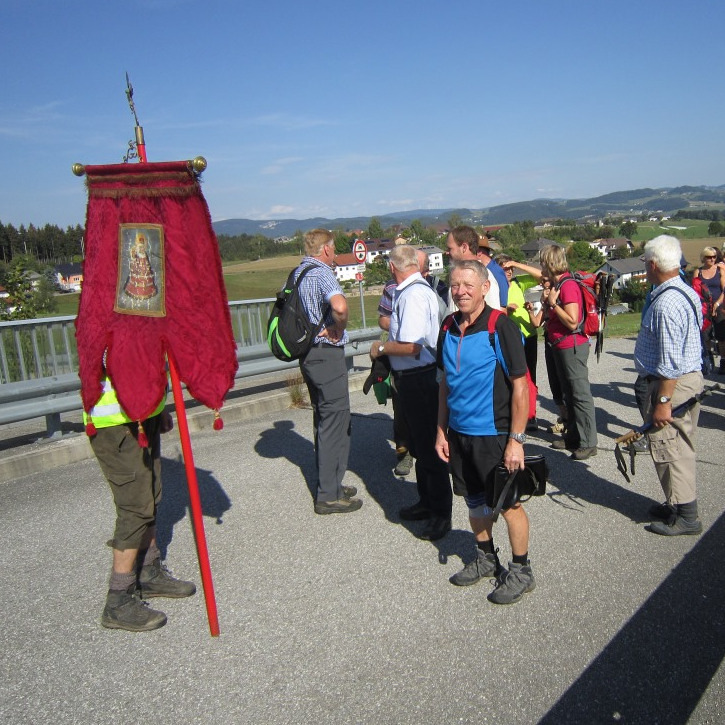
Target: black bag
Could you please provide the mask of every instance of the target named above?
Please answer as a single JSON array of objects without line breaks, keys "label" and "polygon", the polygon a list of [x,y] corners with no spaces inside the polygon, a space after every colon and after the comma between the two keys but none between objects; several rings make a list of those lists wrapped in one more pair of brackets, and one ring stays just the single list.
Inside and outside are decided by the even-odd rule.
[{"label": "black bag", "polygon": [[312,264],[301,271],[296,281],[294,281],[294,269],[290,274],[284,288],[277,293],[277,299],[272,309],[267,325],[267,342],[271,351],[277,359],[287,362],[297,360],[308,352],[322,327],[327,308],[323,309],[320,323],[316,325],[311,322],[302,302],[299,292],[300,283],[312,266]]},{"label": "black bag", "polygon": [[546,460],[542,454],[524,457],[525,468],[510,474],[502,463],[495,468],[494,481],[494,509],[492,519],[496,521],[501,510],[510,509],[516,502],[526,500],[532,496],[544,496],[549,472]]}]

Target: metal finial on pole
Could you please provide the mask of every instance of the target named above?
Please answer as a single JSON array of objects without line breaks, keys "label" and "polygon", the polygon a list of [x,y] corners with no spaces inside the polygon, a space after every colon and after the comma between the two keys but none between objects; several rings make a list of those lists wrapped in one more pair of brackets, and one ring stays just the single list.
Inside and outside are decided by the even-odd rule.
[{"label": "metal finial on pole", "polygon": [[128,72],[126,72],[126,97],[135,122],[135,141],[129,141],[129,147],[127,152],[123,159],[124,163],[128,163],[131,159],[138,158],[140,162],[147,162],[143,129],[139,122],[133,99],[133,89],[129,77]]}]

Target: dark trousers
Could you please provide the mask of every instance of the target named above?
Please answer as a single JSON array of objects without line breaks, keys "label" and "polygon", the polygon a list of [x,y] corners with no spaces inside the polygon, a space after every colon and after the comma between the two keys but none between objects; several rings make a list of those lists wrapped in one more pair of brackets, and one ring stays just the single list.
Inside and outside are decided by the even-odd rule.
[{"label": "dark trousers", "polygon": [[437,517],[450,518],[452,509],[452,494],[447,465],[435,452],[438,406],[438,386],[435,366],[418,373],[394,373],[394,382],[400,398],[402,413],[409,432],[409,450],[416,459],[415,468],[418,492],[421,504]]},{"label": "dark trousers", "polygon": [[314,438],[318,476],[316,501],[328,502],[343,499],[341,486],[347,468],[350,445],[350,429],[351,423],[347,369],[345,361],[344,348],[321,344],[313,347],[300,362],[300,368],[307,386],[313,411]]},{"label": "dark trousers", "polygon": [[564,396],[556,367],[556,363],[554,357],[554,347],[549,341],[545,340],[544,346],[546,367],[548,380],[553,400],[558,407],[564,404]]},{"label": "dark trousers", "polygon": [[524,349],[527,367],[532,380],[536,385],[537,379],[538,346],[538,335],[531,335],[531,336],[524,338]]}]

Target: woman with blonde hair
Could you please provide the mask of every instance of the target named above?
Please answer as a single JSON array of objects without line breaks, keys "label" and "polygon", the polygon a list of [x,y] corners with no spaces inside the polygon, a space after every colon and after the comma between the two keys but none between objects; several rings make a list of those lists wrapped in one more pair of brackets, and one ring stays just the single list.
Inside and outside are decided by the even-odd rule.
[{"label": "woman with blonde hair", "polygon": [[553,443],[552,448],[565,449],[572,451],[571,458],[575,460],[585,460],[597,454],[597,436],[595,412],[588,374],[589,340],[582,328],[584,316],[584,303],[583,292],[569,271],[565,249],[557,245],[547,245],[540,250],[540,263],[543,275],[552,280],[554,286],[548,296],[549,314],[546,333],[552,345],[556,370],[563,390],[568,422],[564,438]]},{"label": "woman with blonde hair", "polygon": [[717,342],[720,358],[719,375],[725,375],[725,310],[723,306],[725,299],[725,268],[717,263],[717,251],[714,247],[708,246],[703,249],[700,254],[702,266],[694,271],[693,280],[693,287],[710,309],[714,335]]}]

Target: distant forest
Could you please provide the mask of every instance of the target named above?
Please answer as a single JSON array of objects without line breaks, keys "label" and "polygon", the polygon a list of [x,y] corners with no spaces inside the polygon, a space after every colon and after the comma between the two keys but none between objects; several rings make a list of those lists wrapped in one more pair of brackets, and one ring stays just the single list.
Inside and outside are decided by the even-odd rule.
[{"label": "distant forest", "polygon": [[82,244],[84,229],[79,225],[64,230],[57,226],[48,224],[41,228],[30,225],[17,228],[10,224],[5,225],[0,222],[0,260],[6,264],[11,262],[15,258],[20,256],[33,258],[43,265],[55,265],[74,261],[82,257]]}]

